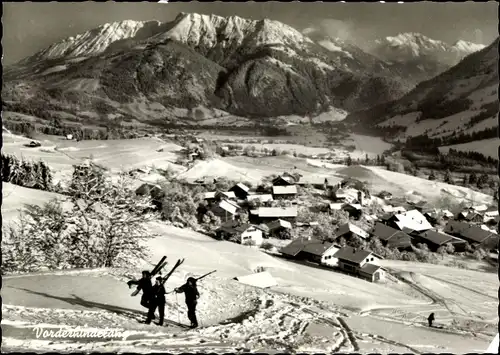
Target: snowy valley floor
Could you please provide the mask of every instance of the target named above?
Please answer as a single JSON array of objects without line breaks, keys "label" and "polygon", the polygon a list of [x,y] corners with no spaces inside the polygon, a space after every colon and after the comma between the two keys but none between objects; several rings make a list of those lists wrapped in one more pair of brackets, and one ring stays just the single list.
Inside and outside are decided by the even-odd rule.
[{"label": "snowy valley floor", "polygon": [[[388,261],[384,261],[397,277],[391,278],[384,284],[375,284],[327,270],[285,261],[251,248],[227,242],[216,241],[201,234],[153,222],[150,230],[160,236],[148,241],[151,252],[151,262],[156,262],[164,254],[172,265],[177,258],[184,257],[186,261],[167,283],[167,292],[182,284],[188,275],[198,276],[214,269],[218,272],[201,281],[199,286],[201,295],[198,313],[202,329],[187,331],[178,323],[187,324],[186,311],[182,296],[167,295],[167,326],[145,325],[137,321],[144,318],[144,310],[139,304],[139,297],[130,297],[131,291],[124,282],[130,276],[139,276],[140,268],[151,268],[150,262],[130,270],[107,270],[75,271],[4,277],[2,290],[3,338],[2,350],[56,351],[147,352],[161,351],[178,352],[194,351],[237,352],[347,352],[352,351],[389,353],[462,352],[483,352],[496,332],[496,302],[497,282],[496,275],[433,265]],[[37,339],[35,325],[58,330],[60,326],[126,329],[127,339]],[[234,277],[250,274],[262,266],[273,275],[279,286],[270,290],[257,289],[234,281]],[[424,325],[429,312],[435,312],[438,324],[444,327],[431,329]]]}]

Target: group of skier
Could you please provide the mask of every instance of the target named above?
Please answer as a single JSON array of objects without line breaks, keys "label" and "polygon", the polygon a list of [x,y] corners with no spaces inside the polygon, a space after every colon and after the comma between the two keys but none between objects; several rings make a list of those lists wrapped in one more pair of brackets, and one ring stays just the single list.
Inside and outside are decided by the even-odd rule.
[{"label": "group of skier", "polygon": [[[144,323],[149,325],[154,318],[155,320],[155,312],[158,308],[159,320],[156,324],[162,326],[164,322],[164,318],[166,301],[165,296],[167,293],[164,287],[164,279],[160,276],[156,277],[154,286],[151,279],[152,275],[149,271],[143,271],[141,279],[137,281],[133,280],[127,282],[128,286],[137,285],[137,292],[142,291],[141,301],[140,304],[144,307],[148,309],[147,317]],[[198,323],[196,313],[197,300],[200,296],[197,287],[195,278],[189,277],[183,286],[174,289],[174,293],[185,293],[185,300],[188,311],[188,318],[191,323],[190,328],[198,328]]]}]

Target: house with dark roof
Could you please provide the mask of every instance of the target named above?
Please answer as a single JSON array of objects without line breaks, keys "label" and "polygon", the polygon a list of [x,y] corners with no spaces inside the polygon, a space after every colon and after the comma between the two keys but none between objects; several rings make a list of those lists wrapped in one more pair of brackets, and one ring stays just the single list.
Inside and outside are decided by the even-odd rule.
[{"label": "house with dark roof", "polygon": [[272,180],[272,185],[275,186],[286,186],[295,185],[296,181],[294,177],[287,173],[285,173],[277,177]]},{"label": "house with dark roof", "polygon": [[239,183],[235,185],[228,191],[235,193],[234,194],[237,198],[242,200],[246,199],[250,192],[250,188],[244,184],[243,183]]},{"label": "house with dark roof", "polygon": [[343,237],[346,241],[356,236],[360,238],[365,240],[369,238],[369,234],[365,231],[359,227],[351,223],[347,223],[340,226],[339,227],[336,232],[337,238]]},{"label": "house with dark roof", "polygon": [[272,189],[272,194],[274,199],[281,198],[281,199],[285,198],[289,199],[290,198],[294,198],[297,194],[297,189],[296,185],[292,185],[288,186],[273,186]]},{"label": "house with dark roof", "polygon": [[413,237],[413,242],[415,246],[420,243],[427,245],[430,251],[434,252],[442,246],[444,246],[449,243],[454,247],[456,251],[460,252],[465,250],[466,241],[460,239],[448,234],[434,230],[428,230],[424,231]]},{"label": "house with dark roof", "polygon": [[358,250],[352,247],[344,247],[334,254],[334,258],[338,259],[338,268],[349,274],[357,275],[372,282],[380,280],[385,277],[385,272],[378,264],[381,258],[381,257],[367,250]]},{"label": "house with dark roof", "polygon": [[260,246],[263,241],[263,234],[262,230],[253,225],[244,223],[240,223],[236,221],[231,221],[221,225],[216,231],[216,234],[219,239],[231,240],[243,244],[253,245]]},{"label": "house with dark roof", "polygon": [[301,177],[297,183],[297,185],[302,186],[312,186],[312,187],[317,189],[324,190],[331,189],[337,186],[337,183],[333,182],[331,178],[319,176],[318,175],[315,175],[311,176]]},{"label": "house with dark roof", "polygon": [[324,241],[314,239],[302,238],[297,238],[280,250],[281,254],[288,258],[299,260],[304,260],[317,263],[328,266],[337,266],[337,259],[332,256],[341,248],[338,245]]},{"label": "house with dark roof", "polygon": [[296,206],[290,207],[260,207],[254,210],[250,210],[250,219],[253,223],[258,224],[262,222],[265,223],[278,219],[287,220],[285,221],[293,222],[298,214],[298,210]]},{"label": "house with dark roof", "polygon": [[347,203],[342,206],[342,210],[348,213],[349,217],[356,218],[354,219],[359,219],[361,216],[363,212],[361,204],[349,203]]},{"label": "house with dark roof", "polygon": [[456,221],[449,221],[444,230],[447,233],[464,240],[471,244],[479,244],[483,249],[489,250],[497,248],[499,239],[497,234],[487,230],[483,229],[477,225],[472,225],[464,222]]},{"label": "house with dark roof", "polygon": [[269,235],[273,235],[278,234],[283,231],[292,229],[292,225],[290,222],[280,219],[269,222],[269,223],[266,224],[268,228],[268,231]]},{"label": "house with dark roof", "polygon": [[239,206],[235,203],[229,200],[224,199],[217,203],[212,204],[210,208],[210,209],[214,215],[218,216],[224,222],[231,221],[229,220],[234,220],[236,215],[237,215],[239,208]]},{"label": "house with dark roof", "polygon": [[379,222],[376,222],[371,234],[373,237],[377,237],[382,243],[385,246],[392,248],[396,248],[400,250],[411,249],[411,237],[406,233],[400,230],[391,227]]},{"label": "house with dark roof", "polygon": [[383,191],[379,193],[378,196],[379,197],[385,200],[391,200],[393,196],[392,193],[391,193],[387,191]]}]

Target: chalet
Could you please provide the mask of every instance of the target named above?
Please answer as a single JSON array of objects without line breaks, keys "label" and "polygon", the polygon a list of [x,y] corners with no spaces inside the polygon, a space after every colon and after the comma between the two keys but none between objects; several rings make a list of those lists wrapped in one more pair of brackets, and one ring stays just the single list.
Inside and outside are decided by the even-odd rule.
[{"label": "chalet", "polygon": [[302,238],[297,238],[280,251],[285,257],[290,258],[309,261],[318,263],[329,266],[337,266],[337,259],[332,256],[339,251],[340,247],[334,244],[314,239]]},{"label": "chalet", "polygon": [[213,191],[215,192],[205,192],[203,196],[204,196],[203,199],[209,203],[211,203],[215,202],[216,198],[216,194],[217,192]]},{"label": "chalet", "polygon": [[216,235],[221,239],[228,239],[236,241],[242,244],[250,244],[258,246],[262,245],[263,239],[263,234],[261,230],[255,226],[248,224],[241,224],[235,221],[231,221],[221,225],[216,231]]},{"label": "chalet", "polygon": [[205,186],[207,185],[216,184],[217,182],[217,178],[209,177],[202,177],[204,178],[199,178],[195,180],[194,179],[194,184],[199,185]]},{"label": "chalet", "polygon": [[385,191],[383,191],[379,193],[378,197],[380,197],[382,199],[387,200],[391,200],[393,196],[392,193]]},{"label": "chalet", "polygon": [[432,229],[432,226],[422,214],[417,210],[411,210],[403,213],[393,214],[391,218],[387,221],[387,225],[392,227],[403,231],[407,233],[410,231],[415,231],[419,232],[427,230]]},{"label": "chalet", "polygon": [[257,209],[250,211],[250,219],[260,222],[267,222],[278,219],[281,219],[289,221],[294,221],[298,214],[297,206],[291,207],[260,207]]},{"label": "chalet", "polygon": [[331,178],[318,176],[314,175],[316,176],[301,177],[299,181],[298,180],[297,185],[302,186],[312,186],[312,187],[317,189],[326,190],[332,188],[334,188],[337,184],[332,181]]},{"label": "chalet", "polygon": [[456,220],[474,223],[482,223],[484,220],[484,216],[480,213],[471,208],[462,211],[457,214]]},{"label": "chalet", "polygon": [[228,200],[221,200],[221,201],[212,205],[211,208],[212,213],[220,218],[221,218],[222,221],[226,222],[232,220],[234,220],[236,215],[239,208],[239,206],[232,202]]},{"label": "chalet", "polygon": [[247,196],[247,201],[253,201],[266,202],[273,201],[273,195],[271,194],[252,194]]},{"label": "chalet", "polygon": [[402,213],[406,212],[406,209],[402,206],[398,206],[384,205],[386,206],[382,206],[382,210],[386,213]]},{"label": "chalet", "polygon": [[499,215],[499,213],[498,206],[491,206],[486,210],[484,212],[484,222],[489,222],[487,221],[493,220],[494,221]]},{"label": "chalet", "polygon": [[488,250],[496,248],[498,244],[498,236],[494,233],[490,231],[482,229],[480,226],[475,225],[471,225],[463,222],[457,221],[449,221],[445,227],[445,232],[464,240],[471,244],[478,244],[482,247]]},{"label": "chalet", "polygon": [[393,228],[383,224],[377,221],[372,232],[372,236],[377,237],[382,243],[384,245],[388,247],[395,248],[402,250],[411,248],[411,237],[407,234],[402,231]]},{"label": "chalet", "polygon": [[440,218],[439,213],[435,210],[429,210],[425,212],[424,211],[423,215],[430,224],[434,226],[434,225],[438,224]]},{"label": "chalet", "polygon": [[288,230],[292,229],[292,225],[290,222],[283,220],[279,219],[273,221],[266,224],[268,228],[268,232],[270,235],[274,235],[283,231],[284,230]]},{"label": "chalet", "polygon": [[246,199],[249,194],[250,188],[244,184],[242,183],[238,183],[230,189],[229,190],[229,191],[234,193],[234,194],[238,199],[242,199],[242,200]]},{"label": "chalet", "polygon": [[360,204],[348,203],[347,203],[342,206],[342,210],[348,213],[349,217],[356,218],[354,219],[358,219],[361,217],[363,210],[362,212],[362,207]]},{"label": "chalet", "polygon": [[295,185],[296,182],[294,177],[289,174],[286,173],[279,176],[272,180],[272,185],[275,186],[288,186]]},{"label": "chalet", "polygon": [[434,252],[440,247],[445,245],[449,243],[453,245],[456,251],[464,251],[466,243],[465,241],[442,232],[435,230],[428,230],[418,234],[413,237],[413,243],[416,245],[420,243],[426,244],[429,249]]},{"label": "chalet", "polygon": [[328,210],[329,212],[336,211],[340,211],[344,205],[344,203],[332,203],[328,204]]},{"label": "chalet", "polygon": [[358,190],[351,188],[341,188],[334,191],[333,196],[336,202],[346,202],[348,203],[357,201],[358,197]]},{"label": "chalet", "polygon": [[297,194],[297,188],[294,184],[289,186],[273,186],[272,189],[273,193],[273,198],[292,198],[296,196]]},{"label": "chalet", "polygon": [[357,250],[351,247],[343,247],[333,255],[334,258],[338,259],[338,267],[342,270],[350,274],[358,275],[363,278],[367,279],[372,282],[380,280],[384,278],[384,272],[378,265],[381,258],[368,250]]},{"label": "chalet", "polygon": [[444,220],[448,220],[454,217],[453,213],[448,210],[447,211],[446,209],[441,211],[441,216]]},{"label": "chalet", "polygon": [[370,263],[367,263],[358,269],[358,275],[362,278],[368,281],[373,282],[384,280],[386,276],[386,270],[381,267],[381,266]]},{"label": "chalet", "polygon": [[365,240],[369,238],[369,234],[365,231],[355,225],[351,223],[348,223],[341,225],[336,232],[337,238],[343,237],[344,239],[348,240],[354,236],[356,236],[360,238]]}]

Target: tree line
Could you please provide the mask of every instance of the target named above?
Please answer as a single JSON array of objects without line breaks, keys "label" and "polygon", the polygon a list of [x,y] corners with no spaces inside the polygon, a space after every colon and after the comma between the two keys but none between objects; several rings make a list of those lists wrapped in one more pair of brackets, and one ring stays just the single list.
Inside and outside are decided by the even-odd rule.
[{"label": "tree line", "polygon": [[1,166],[2,181],[25,187],[47,191],[51,191],[53,189],[52,178],[52,173],[49,167],[45,162],[41,161],[36,162],[24,160],[20,160],[16,157],[11,155],[6,155],[2,153],[1,155],[2,167]]}]

